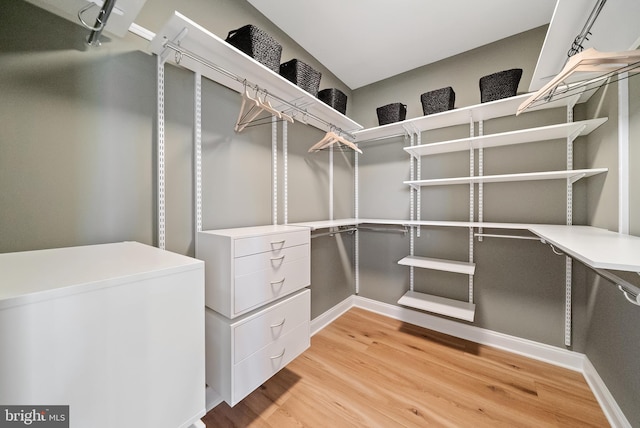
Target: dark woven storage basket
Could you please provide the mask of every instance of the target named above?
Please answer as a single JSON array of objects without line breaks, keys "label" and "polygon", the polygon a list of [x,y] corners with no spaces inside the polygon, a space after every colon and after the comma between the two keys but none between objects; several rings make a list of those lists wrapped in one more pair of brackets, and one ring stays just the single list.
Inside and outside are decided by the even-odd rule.
[{"label": "dark woven storage basket", "polygon": [[522,69],[517,68],[498,72],[480,78],[479,84],[481,95],[481,103],[497,100],[514,96],[517,94],[518,85],[522,75]]},{"label": "dark woven storage basket", "polygon": [[282,50],[282,46],[272,37],[267,33],[254,25],[247,25],[235,30],[230,31],[225,41],[237,48],[246,54],[275,72],[279,72],[280,63]]},{"label": "dark woven storage basket", "polygon": [[383,125],[396,122],[405,120],[406,116],[406,110],[407,106],[401,103],[393,103],[377,108],[376,110],[378,118],[379,125]]},{"label": "dark woven storage basket", "polygon": [[343,92],[336,88],[327,88],[329,89],[324,89],[318,92],[318,98],[322,101],[341,113],[344,114],[346,113],[347,100],[347,96]]},{"label": "dark woven storage basket", "polygon": [[428,115],[453,109],[455,102],[455,93],[451,87],[442,88],[421,94],[421,101],[424,115]]},{"label": "dark woven storage basket", "polygon": [[281,64],[279,69],[281,75],[298,86],[314,96],[318,96],[318,91],[321,78],[321,73],[302,61],[295,59]]}]

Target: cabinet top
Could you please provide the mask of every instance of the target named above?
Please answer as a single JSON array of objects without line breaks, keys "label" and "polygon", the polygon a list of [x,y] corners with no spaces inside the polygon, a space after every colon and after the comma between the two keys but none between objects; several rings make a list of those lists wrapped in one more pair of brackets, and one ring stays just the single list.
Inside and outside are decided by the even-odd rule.
[{"label": "cabinet top", "polygon": [[199,232],[199,234],[207,236],[208,235],[221,236],[233,239],[243,238],[267,235],[281,233],[294,232],[298,232],[306,230],[310,231],[309,227],[304,227],[300,225],[295,226],[285,225],[266,225],[264,226],[257,226],[208,230]]},{"label": "cabinet top", "polygon": [[0,270],[2,279],[0,285],[0,309],[8,307],[36,302],[103,288],[195,269],[203,269],[203,262],[196,259],[135,242],[116,243],[40,250],[0,254]]}]

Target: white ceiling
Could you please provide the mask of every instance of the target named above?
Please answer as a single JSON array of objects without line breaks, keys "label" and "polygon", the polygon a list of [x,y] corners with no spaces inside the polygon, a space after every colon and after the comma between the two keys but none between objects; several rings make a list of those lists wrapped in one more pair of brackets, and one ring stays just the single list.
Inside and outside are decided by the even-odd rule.
[{"label": "white ceiling", "polygon": [[349,87],[355,89],[398,74],[549,23],[557,0],[299,0],[247,0],[258,10],[311,54]]}]

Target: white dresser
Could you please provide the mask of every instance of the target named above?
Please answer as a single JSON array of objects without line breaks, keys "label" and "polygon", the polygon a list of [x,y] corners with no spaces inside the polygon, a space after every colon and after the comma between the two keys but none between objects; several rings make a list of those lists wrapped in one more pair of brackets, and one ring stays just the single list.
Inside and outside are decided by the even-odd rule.
[{"label": "white dresser", "polygon": [[204,320],[204,264],[198,260],[134,242],[0,254],[0,402],[4,405],[70,405],[70,427],[110,428],[115,427],[189,427],[205,415]]},{"label": "white dresser", "polygon": [[206,383],[217,392],[229,405],[233,406],[310,346],[310,291],[306,288],[310,283],[310,229],[302,227],[275,225],[231,229],[204,231],[199,233],[196,248],[196,256],[205,262],[206,342]]}]

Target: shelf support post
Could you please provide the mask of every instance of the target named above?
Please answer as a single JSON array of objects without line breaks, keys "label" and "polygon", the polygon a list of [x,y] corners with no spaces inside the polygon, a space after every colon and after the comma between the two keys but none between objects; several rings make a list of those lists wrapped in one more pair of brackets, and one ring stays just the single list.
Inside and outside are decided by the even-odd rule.
[{"label": "shelf support post", "polygon": [[157,220],[158,248],[165,249],[165,156],[165,107],[164,103],[165,73],[164,60],[161,56],[157,56],[157,143],[157,216]]},{"label": "shelf support post", "polygon": [[282,148],[283,156],[283,201],[284,205],[283,209],[284,221],[284,225],[288,224],[288,123],[285,119],[282,122],[282,142],[283,150]]},{"label": "shelf support post", "polygon": [[[569,256],[565,256],[565,324],[564,341],[566,346],[571,346],[572,326],[572,258]],[[573,184],[575,180],[568,177],[566,189],[566,225],[572,225],[572,214]],[[573,170],[573,142],[576,136],[572,135],[567,137],[567,170]],[[567,105],[567,123],[573,122],[573,105]]]},{"label": "shelf support post", "polygon": [[271,136],[272,148],[272,208],[273,210],[272,215],[272,219],[273,225],[278,225],[278,215],[277,192],[277,126],[277,121],[276,117],[272,115],[271,120],[272,132]]},{"label": "shelf support post", "polygon": [[[469,221],[474,222],[474,184],[472,181],[469,186]],[[474,252],[474,228],[469,226],[469,262],[473,264]],[[474,284],[473,275],[468,275],[468,297],[469,303],[473,303],[474,295]],[[474,160],[474,149],[472,145],[469,152],[470,172],[470,177],[474,176],[475,167]],[[475,133],[473,117],[470,117],[470,137],[473,138]]]},{"label": "shelf support post", "polygon": [[202,105],[201,100],[202,79],[200,73],[195,73],[194,78],[194,176],[195,210],[195,240],[197,245],[198,233],[202,231],[202,143],[202,130],[201,109]]}]

